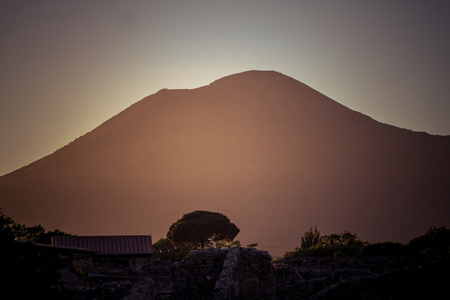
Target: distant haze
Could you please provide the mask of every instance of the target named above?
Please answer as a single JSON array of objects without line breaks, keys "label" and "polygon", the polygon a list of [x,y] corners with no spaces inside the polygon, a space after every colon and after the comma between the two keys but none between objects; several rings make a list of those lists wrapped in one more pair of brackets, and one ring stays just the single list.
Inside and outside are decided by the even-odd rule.
[{"label": "distant haze", "polygon": [[406,242],[422,233],[432,225],[450,225],[450,191],[450,138],[415,132],[380,123],[340,104],[294,79],[274,71],[250,71],[225,77],[201,88],[189,90],[162,90],[136,103],[60,150],[10,174],[0,177],[0,206],[8,216],[28,225],[42,224],[47,229],[58,229],[75,234],[152,234],[155,241],[165,235],[170,225],[184,214],[194,210],[210,210],[226,214],[241,230],[237,238],[244,244],[255,242],[275,255],[295,247],[304,231],[315,224],[324,233],[337,233],[348,230],[371,242],[388,240]]}]

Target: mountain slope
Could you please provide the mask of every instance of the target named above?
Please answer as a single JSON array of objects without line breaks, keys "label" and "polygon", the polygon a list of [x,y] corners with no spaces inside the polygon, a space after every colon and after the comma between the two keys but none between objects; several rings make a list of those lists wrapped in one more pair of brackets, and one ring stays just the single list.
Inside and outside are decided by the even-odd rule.
[{"label": "mountain slope", "polygon": [[198,209],[217,211],[226,214],[242,230],[238,237],[243,242],[258,242],[263,246],[278,248],[291,248],[298,244],[300,236],[312,225],[317,225],[323,233],[340,232],[347,229],[370,241],[386,240],[405,241],[424,232],[430,225],[449,225],[450,138],[413,132],[383,124],[343,106],[301,83],[280,73],[268,71],[249,71],[220,79],[207,86],[191,90],[162,90],[138,102],[72,143],[50,155],[10,174],[0,177],[0,205],[6,214],[27,225],[40,224],[49,229],[56,228],[76,234],[136,234],[151,233],[155,239],[164,236],[170,225],[185,213]]}]

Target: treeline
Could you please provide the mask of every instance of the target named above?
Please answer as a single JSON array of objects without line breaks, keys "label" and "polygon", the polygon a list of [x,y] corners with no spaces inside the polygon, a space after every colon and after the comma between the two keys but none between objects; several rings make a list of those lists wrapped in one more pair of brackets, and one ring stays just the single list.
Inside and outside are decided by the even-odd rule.
[{"label": "treeline", "polygon": [[450,255],[450,230],[444,226],[440,227],[433,226],[422,235],[411,240],[408,244],[404,244],[392,242],[370,243],[364,241],[357,237],[357,235],[347,231],[339,234],[321,235],[316,226],[306,231],[301,239],[301,245],[294,250],[286,252],[283,256],[283,258],[299,256],[315,256],[319,257],[328,256],[349,256],[372,255],[417,255],[440,256],[446,256]]},{"label": "treeline", "polygon": [[71,263],[62,259],[57,252],[46,251],[47,248],[37,247],[36,243],[51,244],[51,236],[56,235],[69,235],[59,230],[47,231],[40,225],[28,227],[21,224],[17,224],[11,217],[6,217],[0,209],[0,274],[2,278],[0,285],[2,299],[61,299],[61,295],[54,287],[54,283],[57,277],[56,269],[71,268]]},{"label": "treeline", "polygon": [[14,241],[26,241],[44,244],[51,244],[51,237],[59,235],[72,235],[56,229],[52,231],[47,231],[40,225],[32,226],[28,226],[21,224],[16,223],[13,219],[4,215],[0,208],[0,241],[3,243]]}]

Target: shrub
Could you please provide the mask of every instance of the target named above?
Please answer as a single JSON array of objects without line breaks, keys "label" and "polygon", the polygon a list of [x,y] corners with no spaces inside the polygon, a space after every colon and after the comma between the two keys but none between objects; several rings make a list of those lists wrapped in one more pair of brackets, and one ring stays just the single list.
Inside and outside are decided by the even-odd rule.
[{"label": "shrub", "polygon": [[362,250],[362,255],[401,255],[406,254],[406,248],[403,244],[391,242],[381,242],[383,243],[379,243],[369,244],[365,245]]},{"label": "shrub", "polygon": [[178,260],[182,259],[188,255],[190,251],[191,250],[186,247],[181,246],[179,247],[175,247],[171,241],[166,238],[162,238],[153,244],[154,252],[153,258],[156,260]]},{"label": "shrub", "polygon": [[297,247],[295,250],[286,252],[283,256],[283,258],[299,256],[319,257],[334,256],[354,256],[361,255],[361,251],[365,243],[356,236],[348,231],[344,231],[344,233],[338,234],[332,234],[328,236],[320,236],[320,232],[318,231],[317,226],[313,229],[312,226],[301,239],[301,247]]},{"label": "shrub", "polygon": [[422,255],[443,256],[450,255],[450,230],[444,226],[440,227],[433,226],[428,230],[426,231],[424,235],[418,237],[410,241],[407,247],[411,254]]}]

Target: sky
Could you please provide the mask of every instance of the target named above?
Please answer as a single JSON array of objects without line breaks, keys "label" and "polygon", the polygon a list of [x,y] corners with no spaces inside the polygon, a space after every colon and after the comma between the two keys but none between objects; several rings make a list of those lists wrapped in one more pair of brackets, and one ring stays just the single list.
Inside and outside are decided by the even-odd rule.
[{"label": "sky", "polygon": [[249,70],[275,70],[302,82],[344,105],[382,122],[408,129],[442,135],[450,135],[450,0],[307,1],[212,1],[132,1],[96,0],[86,1],[48,0],[2,0],[0,4],[0,176],[13,171],[51,153],[93,129],[139,100],[162,89],[198,88],[225,76]]}]

